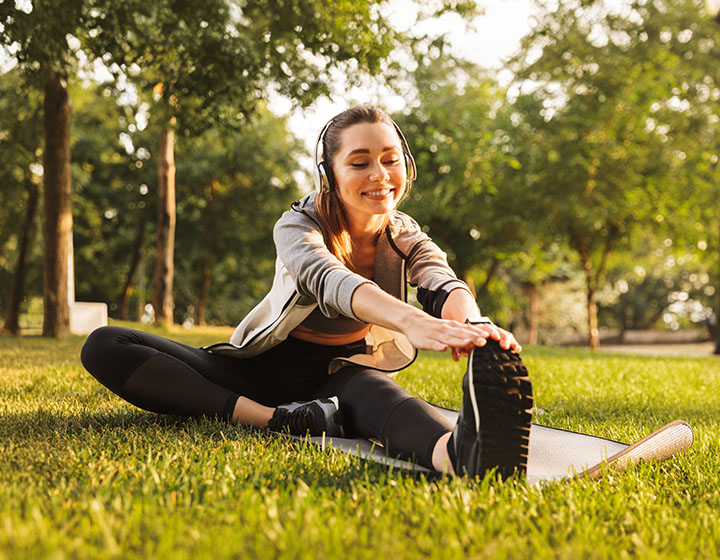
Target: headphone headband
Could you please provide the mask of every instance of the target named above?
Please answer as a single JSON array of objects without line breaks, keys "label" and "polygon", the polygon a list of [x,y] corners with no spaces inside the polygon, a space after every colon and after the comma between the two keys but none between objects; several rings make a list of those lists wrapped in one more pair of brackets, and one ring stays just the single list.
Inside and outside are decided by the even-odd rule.
[{"label": "headphone headband", "polygon": [[[315,176],[316,191],[321,192],[330,192],[335,190],[335,182],[331,166],[324,160],[324,149],[323,147],[325,135],[337,117],[333,117],[324,125],[318,137],[314,150]],[[415,162],[406,139],[401,130],[394,120],[388,117],[400,139],[405,162],[408,187],[417,177],[417,170]],[[323,149],[322,158],[320,156],[320,149]]]}]

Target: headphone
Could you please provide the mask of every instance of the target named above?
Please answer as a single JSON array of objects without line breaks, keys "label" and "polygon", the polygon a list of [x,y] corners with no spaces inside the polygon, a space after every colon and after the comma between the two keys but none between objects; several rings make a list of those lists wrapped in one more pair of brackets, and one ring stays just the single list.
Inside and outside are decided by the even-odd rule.
[{"label": "headphone", "polygon": [[[331,164],[324,161],[324,153],[320,156],[324,141],[325,134],[335,121],[335,116],[325,124],[320,133],[317,140],[314,152],[314,158],[316,173],[315,177],[316,191],[327,193],[334,191],[336,187]],[[402,132],[397,124],[391,119],[389,120],[400,138],[404,159],[405,167],[407,175],[407,187],[417,178],[417,168],[413,157],[410,151],[409,146]]]}]

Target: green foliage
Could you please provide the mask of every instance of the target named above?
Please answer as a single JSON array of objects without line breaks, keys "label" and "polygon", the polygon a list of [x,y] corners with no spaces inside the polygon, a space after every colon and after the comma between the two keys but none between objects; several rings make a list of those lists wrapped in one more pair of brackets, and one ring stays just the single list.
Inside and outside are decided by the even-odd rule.
[{"label": "green foliage", "polygon": [[282,2],[213,0],[203,3],[201,11],[192,3],[167,0],[156,2],[133,0],[124,2],[103,1],[98,3],[97,19],[100,32],[87,45],[94,53],[113,63],[110,67],[117,75],[129,75],[141,89],[163,100],[161,119],[165,122],[177,115],[180,130],[196,133],[216,124],[227,126],[242,126],[257,104],[273,88],[305,106],[331,90],[327,74],[331,68],[351,61],[356,68],[377,72],[381,63],[399,38],[382,18],[375,2],[358,0],[335,3],[331,9],[322,1],[286,1]]},{"label": "green foliage", "polygon": [[51,75],[68,76],[77,65],[75,45],[71,46],[72,38],[80,36],[89,31],[88,24],[89,1],[84,0],[34,0],[30,2],[1,2],[0,7],[0,44],[10,46],[21,67],[41,85]]},{"label": "green foliage", "polygon": [[520,199],[506,179],[507,170],[516,165],[514,158],[508,154],[509,137],[503,132],[506,116],[503,106],[504,93],[491,78],[483,76],[478,67],[454,65],[441,61],[426,61],[426,65],[420,65],[414,75],[418,96],[417,106],[409,113],[396,118],[410,140],[418,169],[418,179],[403,208],[417,219],[440,246],[447,250],[450,262],[463,277],[475,266],[518,250],[523,239]]},{"label": "green foliage", "polygon": [[634,250],[625,250],[610,262],[608,273],[608,286],[598,297],[600,319],[606,327],[618,329],[673,329],[702,325],[709,319],[711,312],[710,304],[715,293],[703,254],[696,247],[678,246],[668,237],[653,235],[647,232],[638,232],[633,241]]},{"label": "green foliage", "polygon": [[263,109],[258,111],[255,119],[240,131],[233,133],[215,129],[195,138],[180,142],[178,149],[178,177],[177,284],[176,309],[181,312],[191,307],[197,310],[204,281],[212,279],[208,302],[208,321],[226,325],[237,323],[269,290],[274,270],[275,250],[272,240],[272,227],[279,217],[300,194],[294,177],[300,145],[287,131],[286,121]]},{"label": "green foliage", "polygon": [[[37,174],[40,170],[41,112],[42,100],[40,91],[16,69],[0,76],[0,186],[0,281],[0,316],[5,316],[12,276],[17,259],[17,247],[29,197],[29,188],[37,188],[41,179]],[[30,256],[29,273],[26,279],[26,293],[28,297],[42,293],[42,279],[40,245],[35,243]]]},{"label": "green foliage", "polygon": [[[213,270],[207,320],[235,324],[267,291],[273,272],[275,256],[272,240],[272,224],[299,194],[294,175],[299,147],[297,141],[288,134],[285,121],[260,108],[256,118],[240,131],[213,129],[197,137],[179,140],[177,169],[178,225],[176,253],[178,264],[176,320],[185,320],[188,307],[197,307],[203,284],[203,266],[208,262]],[[156,212],[155,200],[157,159],[153,127],[142,128],[145,103],[140,97],[137,105],[119,105],[117,92],[110,83],[71,89],[75,104],[75,124],[73,128],[73,179],[75,187],[74,224],[76,294],[79,301],[104,301],[110,304],[110,315],[118,316],[120,299],[138,239],[142,234],[140,249],[147,276],[152,268],[152,259],[147,254],[152,246],[153,224]],[[133,302],[142,304],[150,297],[136,288]],[[145,277],[136,279],[136,286],[150,283]]]},{"label": "green foliage", "polygon": [[695,1],[669,0],[665,2],[639,2],[613,9],[600,2],[560,2],[555,10],[544,4],[538,25],[523,42],[523,53],[514,62],[518,81],[528,80],[536,84],[534,89],[524,84],[515,104],[528,149],[518,154],[528,186],[528,202],[538,209],[547,236],[560,238],[578,253],[586,275],[589,306],[604,284],[608,261],[613,252],[627,245],[636,228],[652,230],[695,183],[696,167],[686,165],[689,149],[686,142],[698,125],[693,115],[708,113],[702,98],[713,85],[717,51],[717,29],[704,17]]},{"label": "green foliage", "polygon": [[[146,222],[153,223],[156,211],[155,200],[149,193],[156,190],[156,174],[151,155],[155,150],[151,130],[138,131],[137,107],[119,105],[117,92],[110,83],[84,86],[75,85],[70,89],[74,103],[74,123],[71,136],[74,192],[73,216],[74,222],[74,256],[76,299],[80,301],[102,301],[111,305],[111,313],[115,314],[133,254],[133,246],[140,227]],[[143,246],[148,247],[150,238],[149,234]]]},{"label": "green foliage", "polygon": [[[77,359],[83,340],[76,336],[62,342],[30,337],[14,340],[0,338],[3,360],[0,376],[0,549],[6,557],[145,558],[289,557],[314,558],[341,554],[349,558],[448,558],[471,557],[516,558],[611,558],[620,555],[666,558],[716,557],[720,523],[719,444],[720,396],[707,388],[720,379],[717,360],[619,356],[576,350],[535,348],[523,353],[534,381],[539,422],[634,442],[666,422],[683,417],[694,426],[697,438],[690,452],[663,463],[639,465],[622,474],[610,473],[596,481],[576,480],[535,488],[518,482],[496,483],[451,479],[427,480],[334,452],[213,421],[159,416],[138,410],[112,394],[83,370]],[[459,406],[461,367],[446,356],[424,353],[411,369],[398,375],[399,382],[412,393],[447,406]],[[228,338],[231,329],[155,331],[195,346]]]}]

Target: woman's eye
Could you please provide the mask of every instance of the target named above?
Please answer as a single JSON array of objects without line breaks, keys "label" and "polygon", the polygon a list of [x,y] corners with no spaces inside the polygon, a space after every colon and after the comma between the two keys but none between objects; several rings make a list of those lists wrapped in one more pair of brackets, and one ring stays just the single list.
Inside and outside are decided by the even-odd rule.
[{"label": "woman's eye", "polygon": [[365,163],[352,163],[351,166],[355,168],[362,168],[367,167],[367,164]]},{"label": "woman's eye", "polygon": [[387,165],[394,165],[400,162],[399,161],[398,159],[397,159],[393,159],[395,160],[389,160],[384,162],[386,166]]}]

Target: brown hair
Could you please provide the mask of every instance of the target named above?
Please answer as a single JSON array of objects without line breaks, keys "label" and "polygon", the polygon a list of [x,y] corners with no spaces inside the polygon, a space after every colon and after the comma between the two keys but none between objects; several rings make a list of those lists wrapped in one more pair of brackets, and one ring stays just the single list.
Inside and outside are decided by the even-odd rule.
[{"label": "brown hair", "polygon": [[[352,254],[353,242],[351,238],[343,205],[335,187],[328,190],[322,189],[316,194],[315,204],[317,212],[325,228],[325,242],[330,251],[342,262],[347,266],[352,267]],[[344,130],[356,124],[382,122],[396,128],[395,123],[385,112],[376,107],[368,105],[358,105],[350,108],[335,116],[327,126],[322,138],[322,158],[326,165],[330,181],[334,183],[332,168],[333,161],[341,146],[341,135]],[[403,150],[407,149],[402,138]]]}]

